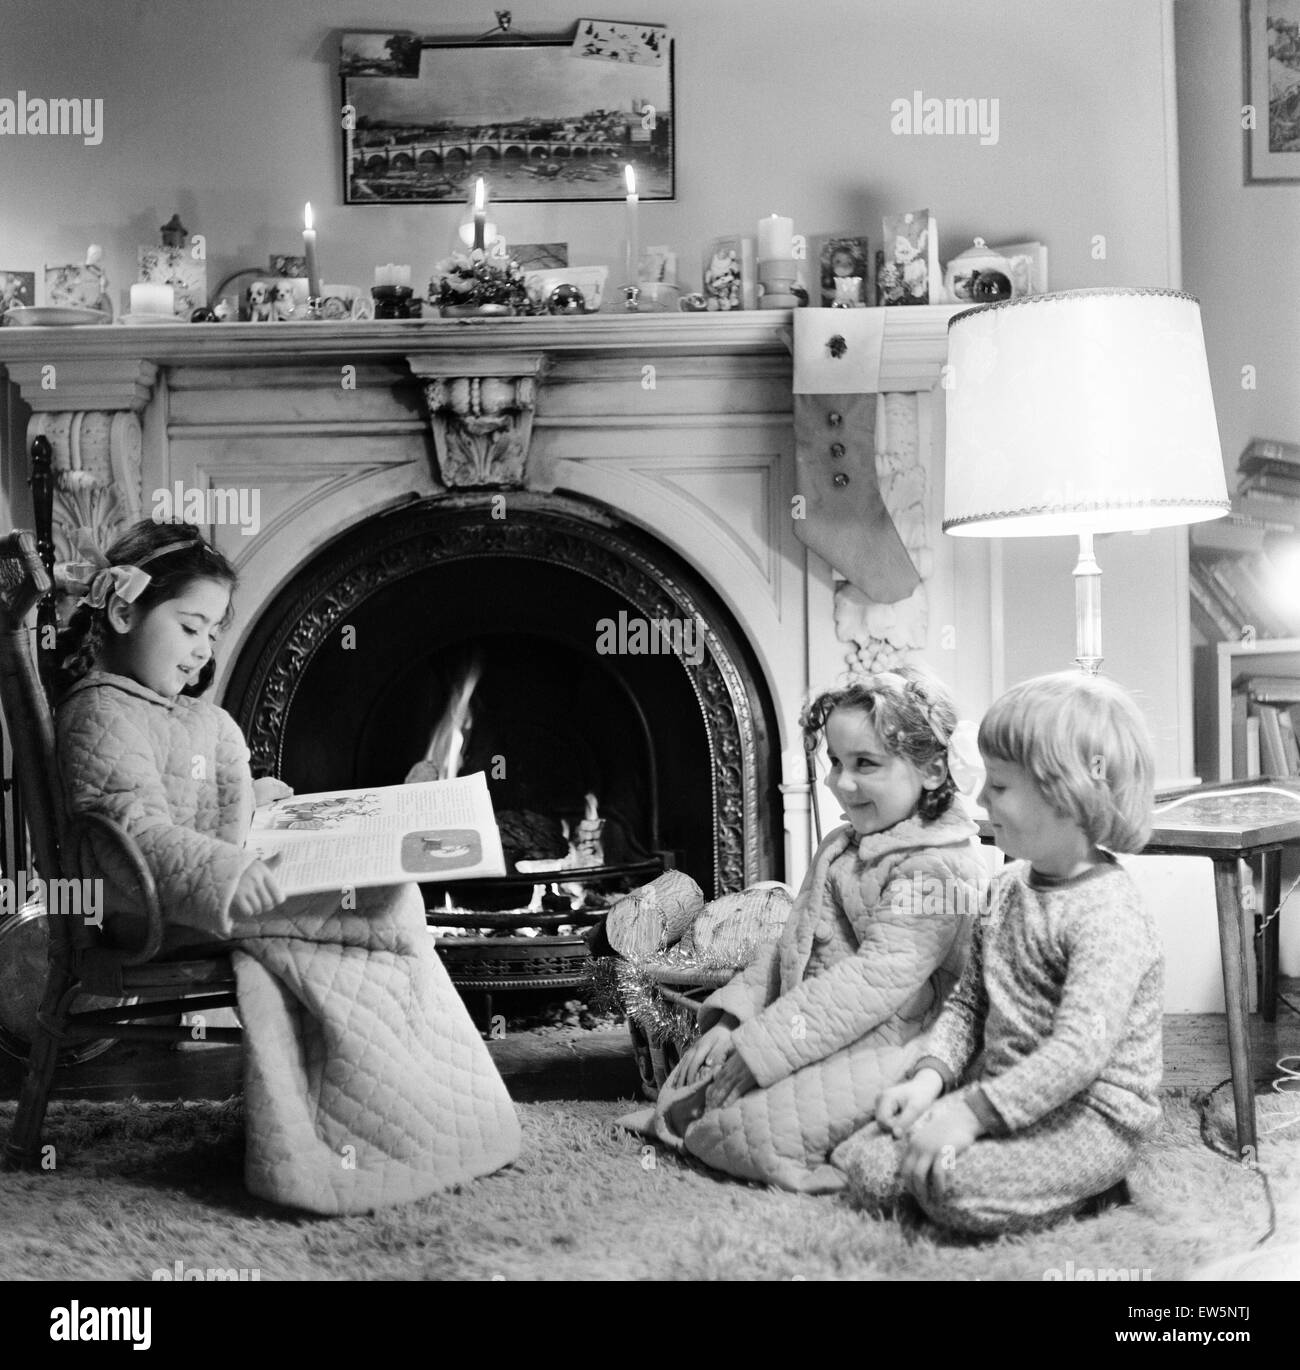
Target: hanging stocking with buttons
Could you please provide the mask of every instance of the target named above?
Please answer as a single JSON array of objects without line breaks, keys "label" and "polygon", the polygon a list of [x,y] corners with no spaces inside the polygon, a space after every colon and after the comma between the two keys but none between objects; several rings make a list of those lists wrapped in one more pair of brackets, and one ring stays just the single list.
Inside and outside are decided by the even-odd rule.
[{"label": "hanging stocking with buttons", "polygon": [[795,535],[876,603],[889,604],[908,598],[921,581],[882,497],[876,468],[875,422],[884,310],[795,310],[794,432],[796,448]]}]

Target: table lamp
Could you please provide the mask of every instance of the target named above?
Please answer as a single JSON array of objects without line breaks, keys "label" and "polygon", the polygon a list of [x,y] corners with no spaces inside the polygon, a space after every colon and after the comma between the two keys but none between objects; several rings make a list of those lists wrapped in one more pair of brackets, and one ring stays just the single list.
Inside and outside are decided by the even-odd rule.
[{"label": "table lamp", "polygon": [[1213,519],[1230,511],[1197,299],[1179,291],[1153,288],[1096,288],[1027,297],[966,310],[949,321],[944,531],[952,535],[997,537],[1078,534],[1079,556],[1076,568],[1076,660],[1081,670],[1095,674],[1101,665],[1100,574],[1093,550],[1094,534],[1169,526]]}]

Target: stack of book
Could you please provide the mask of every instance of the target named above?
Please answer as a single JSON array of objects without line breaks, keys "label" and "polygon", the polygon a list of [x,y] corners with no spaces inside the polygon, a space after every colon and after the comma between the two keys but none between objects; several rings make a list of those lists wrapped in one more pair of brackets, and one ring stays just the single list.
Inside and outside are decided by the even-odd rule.
[{"label": "stack of book", "polygon": [[1238,490],[1229,517],[1192,525],[1190,579],[1193,621],[1208,641],[1288,637],[1300,634],[1300,586],[1294,596],[1278,594],[1276,566],[1268,559],[1265,539],[1295,537],[1300,543],[1300,444],[1274,440],[1252,439],[1240,457]]},{"label": "stack of book", "polygon": [[1300,444],[1278,440],[1252,439],[1243,452],[1238,465],[1239,478],[1237,503],[1264,521],[1275,519],[1288,525],[1292,531],[1298,526],[1295,515],[1300,506]]},{"label": "stack of book", "polygon": [[1234,681],[1231,708],[1233,776],[1248,778],[1263,775],[1278,777],[1300,777],[1300,676],[1241,676]]}]

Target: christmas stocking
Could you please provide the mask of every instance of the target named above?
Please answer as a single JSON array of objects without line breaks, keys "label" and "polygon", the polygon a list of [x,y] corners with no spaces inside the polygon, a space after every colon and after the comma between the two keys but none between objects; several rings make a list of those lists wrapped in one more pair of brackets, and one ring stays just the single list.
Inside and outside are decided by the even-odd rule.
[{"label": "christmas stocking", "polygon": [[879,486],[875,455],[875,418],[884,310],[807,310],[795,310],[794,432],[796,447],[796,493],[802,497],[802,508],[796,506],[795,535],[877,603],[894,603],[909,597],[921,581],[885,505]]}]

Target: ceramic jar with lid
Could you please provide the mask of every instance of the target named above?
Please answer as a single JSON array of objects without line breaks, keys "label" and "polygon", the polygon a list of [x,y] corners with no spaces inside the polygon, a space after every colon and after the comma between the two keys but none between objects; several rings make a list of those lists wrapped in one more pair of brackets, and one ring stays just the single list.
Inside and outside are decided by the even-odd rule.
[{"label": "ceramic jar with lid", "polygon": [[980,304],[1015,298],[1017,292],[1013,281],[1011,261],[987,246],[983,238],[975,238],[973,246],[957,256],[947,264],[944,283],[950,300],[959,303]]}]

